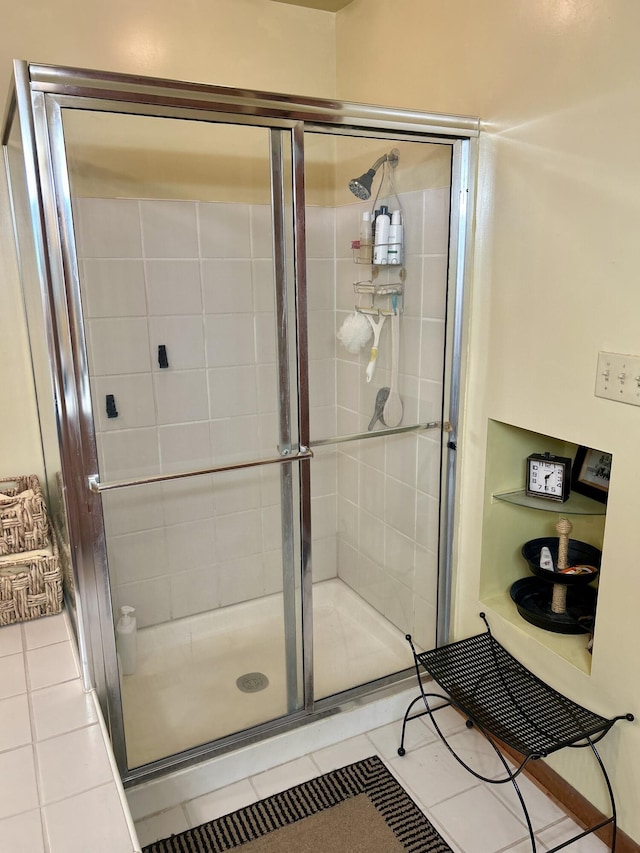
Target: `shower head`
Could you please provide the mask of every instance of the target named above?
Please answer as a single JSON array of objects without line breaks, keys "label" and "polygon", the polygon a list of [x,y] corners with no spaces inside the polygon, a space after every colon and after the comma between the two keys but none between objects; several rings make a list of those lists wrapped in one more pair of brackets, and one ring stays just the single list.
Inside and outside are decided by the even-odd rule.
[{"label": "shower head", "polygon": [[356,197],[367,201],[371,196],[372,183],[378,169],[384,162],[388,162],[393,169],[397,166],[399,159],[399,150],[393,149],[390,153],[381,156],[373,165],[369,170],[357,178],[352,179],[349,183],[349,189]]}]

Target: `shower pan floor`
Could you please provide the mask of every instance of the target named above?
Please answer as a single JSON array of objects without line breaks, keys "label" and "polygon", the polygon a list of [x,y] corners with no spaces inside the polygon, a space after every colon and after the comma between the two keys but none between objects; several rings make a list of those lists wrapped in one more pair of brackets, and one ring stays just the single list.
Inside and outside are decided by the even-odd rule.
[{"label": "shower pan floor", "polygon": [[[278,594],[140,630],[138,634],[138,661],[135,674],[121,679],[129,766],[138,766],[287,714],[282,594]],[[403,634],[338,578],[314,584],[314,667],[316,698],[321,698],[409,667],[413,661]],[[252,673],[264,674],[270,683],[263,689],[243,693],[236,684],[239,677]]]}]

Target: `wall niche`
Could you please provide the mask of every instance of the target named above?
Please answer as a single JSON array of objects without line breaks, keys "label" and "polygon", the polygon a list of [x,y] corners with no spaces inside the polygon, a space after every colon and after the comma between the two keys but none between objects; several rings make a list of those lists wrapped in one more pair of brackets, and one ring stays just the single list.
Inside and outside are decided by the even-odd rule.
[{"label": "wall niche", "polygon": [[[547,453],[576,460],[579,450],[578,444],[490,419],[488,429],[480,582],[480,598],[489,615],[493,612],[582,671],[590,673],[592,656],[588,649],[590,633],[567,633],[548,630],[537,625],[535,613],[532,622],[522,616],[510,593],[513,584],[522,579],[535,577],[520,550],[526,542],[543,537],[559,537],[555,525],[564,517],[572,523],[570,539],[585,543],[602,551],[602,569],[606,570],[603,546],[607,504],[574,490],[565,503],[525,496],[526,458],[533,453]],[[595,600],[601,575],[594,580],[584,582],[589,585],[588,596],[577,590],[578,584],[568,587],[567,607],[572,607],[576,599],[591,597]],[[539,582],[546,589],[545,579]]]}]

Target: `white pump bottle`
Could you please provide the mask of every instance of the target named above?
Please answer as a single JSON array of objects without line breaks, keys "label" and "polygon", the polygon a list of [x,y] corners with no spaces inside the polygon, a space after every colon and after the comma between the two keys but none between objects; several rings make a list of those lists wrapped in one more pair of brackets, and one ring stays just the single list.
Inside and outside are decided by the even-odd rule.
[{"label": "white pump bottle", "polygon": [[124,675],[131,675],[135,672],[137,660],[137,621],[135,617],[135,608],[126,605],[121,607],[121,615],[116,627],[116,640],[117,650],[120,662],[121,673]]}]

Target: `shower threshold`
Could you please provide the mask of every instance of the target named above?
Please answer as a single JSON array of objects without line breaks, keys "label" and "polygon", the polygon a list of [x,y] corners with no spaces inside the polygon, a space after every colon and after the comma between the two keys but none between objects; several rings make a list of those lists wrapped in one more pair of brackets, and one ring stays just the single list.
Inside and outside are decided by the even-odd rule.
[{"label": "shower threshold", "polygon": [[[122,695],[129,765],[134,768],[287,714],[282,616],[282,594],[276,594],[140,630],[138,638],[138,663],[135,674],[122,678]],[[412,660],[403,633],[338,578],[314,584],[314,671],[316,700],[329,696],[407,668]],[[242,692],[235,686],[238,679],[248,673],[265,674],[269,684],[260,691]]]}]

